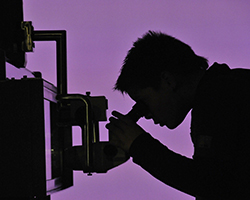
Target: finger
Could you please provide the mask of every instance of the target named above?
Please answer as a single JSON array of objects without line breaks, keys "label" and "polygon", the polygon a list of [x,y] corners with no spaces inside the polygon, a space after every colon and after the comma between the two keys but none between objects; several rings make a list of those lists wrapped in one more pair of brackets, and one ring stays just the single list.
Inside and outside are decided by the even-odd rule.
[{"label": "finger", "polygon": [[111,123],[109,123],[104,126],[108,129],[109,129],[111,125],[109,124]]},{"label": "finger", "polygon": [[116,111],[112,111],[112,115],[118,118],[123,118],[124,116],[124,115]]},{"label": "finger", "polygon": [[110,131],[117,130],[118,128],[115,124],[111,122],[111,123],[106,124],[106,128]]},{"label": "finger", "polygon": [[[121,136],[122,134],[123,136],[123,131],[122,127],[124,127],[118,122],[121,120],[111,119],[111,122],[107,124],[106,123],[106,127],[109,131],[110,134],[112,131],[112,135],[116,135],[116,137],[120,138]],[[125,124],[122,122],[121,122],[121,123]],[[117,121],[115,122],[112,121]]]},{"label": "finger", "polygon": [[116,120],[119,122],[121,122],[117,124],[119,125],[112,123],[112,122],[106,125],[106,129],[107,127],[109,131],[109,141],[116,146],[120,146],[118,147],[123,148],[122,145],[123,145],[123,141],[126,141],[126,136],[124,134],[124,127],[126,127],[125,123],[120,120]]},{"label": "finger", "polygon": [[114,111],[113,110],[112,115],[116,117],[127,124],[130,124],[132,121],[134,123],[129,116],[128,118],[127,116],[120,113],[116,111]]},{"label": "finger", "polygon": [[110,123],[109,124],[111,125],[108,125],[108,127],[111,126],[121,127],[120,128],[124,125],[121,125],[125,123],[121,120],[117,119],[113,117],[110,117],[109,119]]},{"label": "finger", "polygon": [[118,119],[114,117],[110,117],[109,120],[111,123],[115,123],[119,120]]},{"label": "finger", "polygon": [[[119,134],[121,133],[117,132],[120,130],[115,127],[112,126],[114,125],[107,124],[107,125],[109,128],[109,142],[110,144],[120,148],[122,148],[122,142],[120,138],[119,139]],[[111,129],[110,127],[111,125]]]}]

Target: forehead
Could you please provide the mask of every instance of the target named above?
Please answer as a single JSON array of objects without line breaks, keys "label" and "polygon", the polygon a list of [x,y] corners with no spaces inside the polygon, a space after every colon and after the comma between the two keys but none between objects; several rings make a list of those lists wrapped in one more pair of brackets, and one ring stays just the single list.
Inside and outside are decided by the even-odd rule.
[{"label": "forehead", "polygon": [[150,98],[150,96],[153,96],[156,91],[151,87],[148,87],[143,89],[135,88],[128,90],[128,94],[131,98],[132,99],[137,102],[146,98]]}]

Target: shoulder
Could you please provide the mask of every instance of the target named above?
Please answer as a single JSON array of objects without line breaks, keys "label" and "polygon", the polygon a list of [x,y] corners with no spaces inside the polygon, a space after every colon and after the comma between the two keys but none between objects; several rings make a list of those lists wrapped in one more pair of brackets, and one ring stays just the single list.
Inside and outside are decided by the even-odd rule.
[{"label": "shoulder", "polygon": [[196,92],[195,105],[200,103],[204,104],[214,104],[214,106],[218,105],[223,106],[228,106],[232,104],[236,104],[245,100],[250,97],[250,70],[246,69],[230,69],[226,64],[220,65],[216,63],[207,71],[204,77],[201,81]]},{"label": "shoulder", "polygon": [[239,151],[240,147],[244,146],[244,148],[250,144],[242,145],[244,142],[249,143],[250,119],[250,75],[249,70],[241,69],[232,69],[234,70],[228,69],[223,72],[219,71],[214,71],[213,74],[209,74],[201,83],[198,90],[192,112],[191,133],[192,139],[197,150],[200,138],[204,141],[211,141],[211,149],[208,151],[210,155],[214,153],[218,157],[223,154],[223,156],[231,155]]},{"label": "shoulder", "polygon": [[234,132],[238,132],[240,127],[245,126],[248,120],[250,121],[250,77],[249,70],[237,69],[232,70],[228,68],[227,70],[221,71],[219,69],[212,72],[210,71],[202,81],[197,91],[193,107],[192,114],[192,133],[196,132],[198,134],[212,135],[223,134],[230,134]]}]

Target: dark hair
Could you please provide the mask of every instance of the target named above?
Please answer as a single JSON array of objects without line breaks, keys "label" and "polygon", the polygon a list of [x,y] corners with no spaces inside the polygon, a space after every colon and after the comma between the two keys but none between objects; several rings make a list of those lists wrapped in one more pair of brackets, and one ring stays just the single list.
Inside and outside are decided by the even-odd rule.
[{"label": "dark hair", "polygon": [[192,49],[188,45],[173,37],[163,33],[159,32],[148,31],[142,38],[138,38],[136,42],[134,42],[133,47],[129,50],[127,55],[124,61],[118,78],[114,88],[116,90],[127,93],[128,90],[135,87],[142,89],[148,87],[153,87],[157,89],[160,85],[160,77],[162,72],[165,71],[171,72],[177,74],[185,74],[194,72],[202,69],[204,70],[208,68],[208,63],[207,59],[196,55]]}]

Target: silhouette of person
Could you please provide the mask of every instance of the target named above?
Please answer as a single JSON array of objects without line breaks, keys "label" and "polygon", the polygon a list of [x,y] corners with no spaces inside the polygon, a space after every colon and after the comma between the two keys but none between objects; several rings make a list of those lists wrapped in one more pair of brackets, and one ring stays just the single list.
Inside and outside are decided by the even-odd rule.
[{"label": "silhouette of person", "polygon": [[225,64],[214,63],[211,67],[208,67],[208,60],[195,54],[193,50],[186,44],[175,38],[164,33],[149,31],[135,42],[125,58],[120,74],[115,85],[114,89],[129,95],[136,102],[144,102],[148,110],[145,119],[153,119],[155,124],[173,129],[181,123],[191,109],[191,138],[194,145],[194,153],[192,159],[183,156],[172,151],[155,139],[127,116],[113,110],[110,121],[106,126],[113,138],[111,142],[118,147],[129,153],[135,163],[139,165],[156,178],[170,186],[195,197],[199,200],[210,199],[250,199],[250,74],[250,70],[244,69],[231,69]]}]

